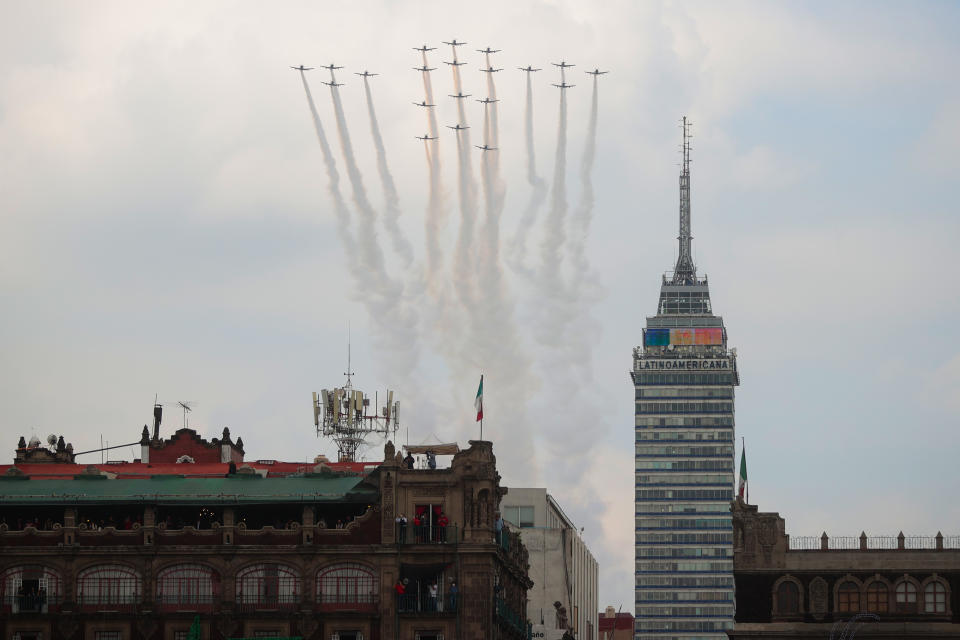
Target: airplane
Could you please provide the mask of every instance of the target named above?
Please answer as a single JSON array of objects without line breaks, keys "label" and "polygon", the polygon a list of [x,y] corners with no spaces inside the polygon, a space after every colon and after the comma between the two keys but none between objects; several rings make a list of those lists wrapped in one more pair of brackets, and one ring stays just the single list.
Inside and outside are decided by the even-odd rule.
[{"label": "airplane", "polygon": [[561,90],[574,87],[576,85],[572,85],[568,84],[562,82],[561,84],[554,84],[552,85],[561,89]]},{"label": "airplane", "polygon": [[523,67],[518,67],[518,69],[523,71],[530,72],[535,72],[540,70],[542,69],[536,68],[532,68],[532,66],[529,66],[525,68]]},{"label": "airplane", "polygon": [[423,135],[425,136],[415,136],[415,138],[421,140],[426,141],[431,140],[435,140],[438,138],[436,137],[432,137],[427,134]]},{"label": "airplane", "polygon": [[499,99],[495,99],[485,98],[483,99],[477,99],[477,102],[480,102],[485,104],[489,104],[499,102]]},{"label": "airplane", "polygon": [[485,69],[481,68],[480,71],[489,73],[498,72],[502,70],[501,68],[496,68],[496,69],[491,66],[491,67]]},{"label": "airplane", "polygon": [[302,65],[298,66],[292,66],[289,68],[296,70],[298,70],[302,72],[307,70],[311,70],[314,68],[309,68],[305,67]]},{"label": "airplane", "polygon": [[366,77],[375,76],[380,75],[377,73],[371,73],[365,70],[364,71],[363,73],[355,72],[355,75]]},{"label": "airplane", "polygon": [[561,63],[550,63],[556,66],[562,68],[572,67],[576,65],[568,63],[564,62],[566,61],[561,61]]},{"label": "airplane", "polygon": [[446,125],[448,129],[449,128],[459,132],[459,131],[464,130],[469,128],[469,126],[467,125],[462,125],[458,123],[457,125],[453,126]]},{"label": "airplane", "polygon": [[437,49],[433,47],[429,47],[425,44],[421,47],[415,47],[412,49],[426,53],[425,52],[434,50]]},{"label": "airplane", "polygon": [[342,66],[335,66],[335,65],[331,63],[330,65],[322,66],[321,68],[327,69],[331,71],[341,69],[345,68]]},{"label": "airplane", "polygon": [[473,145],[475,146],[479,149],[486,151],[496,150],[498,148],[490,147],[489,146],[485,144],[483,145]]},{"label": "airplane", "polygon": [[430,68],[428,67],[425,66],[421,67],[415,67],[412,69],[423,72],[427,72],[437,69],[435,68]]},{"label": "airplane", "polygon": [[502,51],[500,50],[492,50],[489,46],[485,49],[477,50],[477,52],[488,54],[496,53]]},{"label": "airplane", "polygon": [[444,63],[455,67],[457,66],[461,66],[466,64],[466,62],[455,60],[451,62],[444,61]]},{"label": "airplane", "polygon": [[432,104],[427,104],[425,100],[420,103],[413,102],[414,105],[424,107],[433,107],[436,105]]},{"label": "airplane", "polygon": [[454,38],[452,42],[448,42],[444,41],[443,44],[449,45],[454,47],[461,46],[467,44],[466,42],[459,42],[455,39]]},{"label": "airplane", "polygon": [[334,80],[329,81],[331,82],[321,81],[321,83],[331,87],[336,87],[343,86],[343,83],[338,83]]},{"label": "airplane", "polygon": [[586,73],[596,76],[608,73],[608,71],[599,71],[599,69],[596,69],[592,71],[586,71]]},{"label": "airplane", "polygon": [[468,97],[472,94],[463,94],[461,90],[461,92],[457,94],[448,94],[450,98],[451,97],[452,97],[456,99],[462,99]]}]

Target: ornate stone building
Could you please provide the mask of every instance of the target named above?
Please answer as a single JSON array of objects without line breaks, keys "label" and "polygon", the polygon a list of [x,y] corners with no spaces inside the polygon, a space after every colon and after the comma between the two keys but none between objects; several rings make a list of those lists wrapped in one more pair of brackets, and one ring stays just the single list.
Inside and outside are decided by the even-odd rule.
[{"label": "ornate stone building", "polygon": [[43,454],[38,443],[20,443],[14,465],[0,465],[0,629],[7,640],[184,640],[194,617],[199,616],[202,640],[248,637],[299,637],[309,640],[378,640],[520,639],[527,637],[528,556],[517,535],[495,536],[494,517],[504,493],[490,442],[475,441],[454,456],[450,467],[431,470],[408,469],[388,442],[383,464],[334,463],[311,466],[267,460],[244,463],[242,442],[225,438],[207,442],[190,429],[182,429],[162,443],[144,433],[142,459],[128,463],[77,465],[65,444]]},{"label": "ornate stone building", "polygon": [[732,505],[734,538],[734,573],[736,589],[735,627],[728,635],[735,639],[801,638],[806,639],[849,638],[898,640],[902,638],[960,639],[960,537],[945,538],[939,533],[933,538],[881,537],[832,538],[825,533],[820,538],[791,540],[785,531],[785,522],[777,512],[762,512],[738,499]]}]

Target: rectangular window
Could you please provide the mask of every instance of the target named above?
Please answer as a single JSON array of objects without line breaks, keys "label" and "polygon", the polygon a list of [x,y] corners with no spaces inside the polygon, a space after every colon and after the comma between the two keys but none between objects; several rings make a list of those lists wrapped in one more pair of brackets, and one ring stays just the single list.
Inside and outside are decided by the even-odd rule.
[{"label": "rectangular window", "polygon": [[282,637],[280,629],[255,629],[252,637],[259,638],[277,638]]},{"label": "rectangular window", "polygon": [[187,640],[189,633],[189,629],[184,629],[182,630],[174,630],[173,634],[174,640]]},{"label": "rectangular window", "polygon": [[535,522],[534,517],[534,506],[507,506],[502,508],[502,516],[504,520],[518,527],[525,528],[533,527]]},{"label": "rectangular window", "polygon": [[97,631],[95,634],[95,640],[122,640],[122,632],[115,630],[110,630],[108,631]]},{"label": "rectangular window", "polygon": [[363,640],[362,632],[354,630],[340,630],[333,633],[330,640]]},{"label": "rectangular window", "polygon": [[415,640],[443,640],[443,634],[437,631],[417,631],[415,635]]}]

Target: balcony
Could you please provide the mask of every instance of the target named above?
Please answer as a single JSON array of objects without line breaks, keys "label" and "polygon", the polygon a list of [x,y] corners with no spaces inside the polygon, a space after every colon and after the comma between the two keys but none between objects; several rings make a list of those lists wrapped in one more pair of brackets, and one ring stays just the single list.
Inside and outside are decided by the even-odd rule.
[{"label": "balcony", "polygon": [[102,613],[118,612],[128,613],[132,613],[136,611],[140,604],[141,600],[140,596],[136,594],[124,594],[101,594],[93,596],[86,596],[79,594],[77,600],[79,608],[84,611],[94,611]]},{"label": "balcony", "polygon": [[300,594],[281,594],[272,596],[265,596],[253,601],[244,601],[238,602],[238,607],[241,612],[292,611],[297,610],[301,602]]},{"label": "balcony", "polygon": [[459,603],[459,594],[451,594],[439,595],[435,598],[414,593],[397,595],[397,611],[402,614],[424,614],[435,615],[456,614]]},{"label": "balcony", "polygon": [[62,598],[56,595],[50,596],[44,593],[32,594],[8,595],[4,596],[2,603],[2,612],[12,614],[24,614],[37,613],[42,614],[59,610]]},{"label": "balcony", "polygon": [[191,595],[169,596],[160,596],[156,601],[157,610],[165,612],[212,612],[220,598],[219,594],[211,594],[207,595]]},{"label": "balcony", "polygon": [[317,606],[317,610],[324,612],[353,612],[374,613],[378,610],[379,600],[377,594],[373,593],[367,594],[319,594]]},{"label": "balcony", "polygon": [[456,544],[458,541],[458,530],[456,525],[438,526],[423,525],[419,526],[407,525],[398,525],[397,530],[397,540],[398,544]]}]

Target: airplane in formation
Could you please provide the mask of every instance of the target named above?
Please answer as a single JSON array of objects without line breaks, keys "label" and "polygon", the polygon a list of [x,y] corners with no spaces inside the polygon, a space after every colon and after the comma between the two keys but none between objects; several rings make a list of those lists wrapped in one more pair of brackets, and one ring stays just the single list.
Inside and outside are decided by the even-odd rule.
[{"label": "airplane in formation", "polygon": [[456,94],[448,94],[450,98],[451,97],[457,99],[463,99],[468,97],[472,94],[463,94],[462,91]]},{"label": "airplane in formation", "polygon": [[573,87],[576,85],[567,84],[564,82],[560,83],[562,84],[553,84],[552,86],[558,87],[562,90]]},{"label": "airplane in formation", "polygon": [[490,151],[495,150],[498,148],[490,147],[489,146],[485,144],[483,145],[473,145],[475,146],[483,151]]},{"label": "airplane in formation", "polygon": [[292,66],[289,68],[303,72],[304,71],[308,70],[312,70],[314,68],[308,68],[302,65],[298,66]]},{"label": "airplane in formation", "polygon": [[335,65],[331,63],[330,65],[322,66],[321,68],[327,69],[331,71],[341,69],[345,68],[342,66],[335,66]]},{"label": "airplane in formation", "polygon": [[450,42],[444,41],[443,44],[449,45],[454,47],[461,46],[467,44],[466,42],[459,42],[455,39],[454,39]]},{"label": "airplane in formation", "polygon": [[444,61],[444,63],[455,67],[457,66],[461,66],[466,64],[466,62],[455,60],[451,62]]},{"label": "airplane in formation", "polygon": [[421,47],[414,47],[413,49],[424,53],[430,51],[437,49],[434,47],[429,47],[425,44]]},{"label": "airplane in formation", "polygon": [[532,68],[532,66],[527,66],[529,67],[518,67],[518,69],[527,72],[536,72],[542,69],[537,68]]},{"label": "airplane in formation", "polygon": [[576,66],[574,64],[566,63],[565,61],[561,61],[561,63],[550,63],[552,64],[563,69],[564,68]]},{"label": "airplane in formation", "polygon": [[422,67],[414,67],[414,71],[415,70],[423,72],[427,72],[437,69],[435,68],[431,68],[424,66]]},{"label": "airplane in formation", "polygon": [[361,73],[355,71],[355,75],[366,77],[376,76],[380,74],[376,73],[370,73],[369,71],[365,70]]},{"label": "airplane in formation", "polygon": [[499,99],[495,99],[485,98],[483,99],[477,99],[477,102],[480,102],[485,104],[489,104],[499,102]]},{"label": "airplane in formation", "polygon": [[601,71],[598,69],[596,69],[592,71],[586,71],[586,73],[592,75],[596,76],[608,73],[608,71]]},{"label": "airplane in formation", "polygon": [[415,136],[415,138],[424,141],[432,140],[436,140],[438,138],[436,137],[432,137],[427,134],[423,135],[425,136]]},{"label": "airplane in formation", "polygon": [[453,126],[447,125],[447,129],[448,128],[452,129],[458,132],[462,130],[468,129],[470,127],[467,125],[462,125],[458,123],[457,125]]},{"label": "airplane in formation", "polygon": [[489,73],[498,72],[502,70],[502,68],[493,68],[492,66],[485,69],[481,68],[480,71]]},{"label": "airplane in formation", "polygon": [[321,81],[321,83],[331,87],[337,87],[344,86],[343,83],[338,83],[334,80],[333,79],[329,82],[323,81]]},{"label": "airplane in formation", "polygon": [[497,53],[501,51],[502,50],[492,50],[489,46],[485,49],[477,50],[477,52],[488,54]]},{"label": "airplane in formation", "polygon": [[421,103],[413,102],[414,105],[423,107],[427,107],[427,108],[436,106],[433,104],[427,104],[424,99],[424,101],[420,102]]}]

